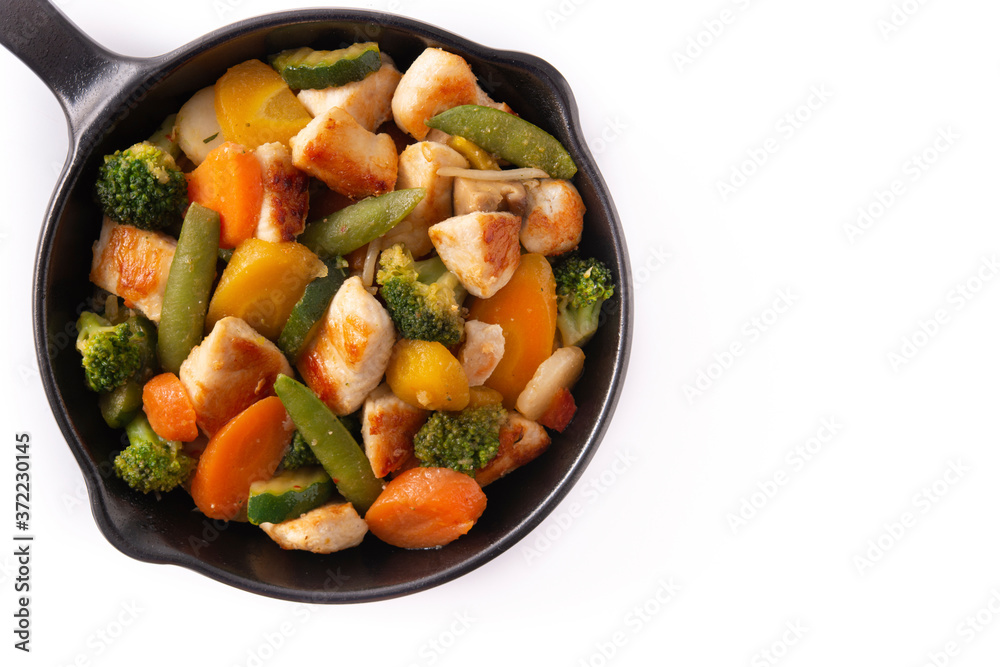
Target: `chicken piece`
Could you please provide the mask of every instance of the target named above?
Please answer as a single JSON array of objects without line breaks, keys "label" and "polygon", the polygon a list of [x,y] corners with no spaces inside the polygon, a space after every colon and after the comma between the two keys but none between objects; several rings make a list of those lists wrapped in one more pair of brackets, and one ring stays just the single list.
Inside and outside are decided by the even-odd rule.
[{"label": "chicken piece", "polygon": [[314,553],[327,554],[359,545],[368,531],[367,525],[350,502],[327,504],[306,513],[295,519],[291,519],[277,524],[265,522],[259,525],[283,550],[306,550]]},{"label": "chicken piece", "polygon": [[257,238],[275,243],[294,240],[304,229],[309,206],[309,177],[293,165],[289,148],[278,142],[260,145],[253,152],[261,167],[263,190],[262,205],[255,234]]},{"label": "chicken piece", "polygon": [[120,225],[105,216],[99,238],[93,245],[93,259],[89,278],[95,285],[124,299],[127,305],[137,309],[154,322],[159,322],[166,283],[176,246],[176,241],[168,235],[159,232],[143,230],[127,225]]},{"label": "chicken piece", "polygon": [[527,212],[524,217],[520,234],[520,241],[527,251],[549,256],[554,256],[573,250],[579,244],[582,234],[585,206],[575,186],[566,179],[543,179],[538,181],[529,181],[525,183],[527,195]]},{"label": "chicken piece", "polygon": [[428,231],[430,239],[446,267],[457,276],[468,292],[479,298],[488,298],[494,294],[510,280],[520,261],[520,248],[518,240],[521,218],[509,212],[476,212],[453,217],[432,226]]},{"label": "chicken piece", "polygon": [[468,168],[468,161],[458,152],[446,145],[433,142],[418,142],[409,146],[400,154],[396,189],[423,187],[427,193],[406,218],[384,236],[383,248],[403,242],[415,257],[426,256],[433,248],[427,233],[429,227],[452,216],[452,184],[454,177],[439,176],[437,172],[442,166]]},{"label": "chicken piece", "polygon": [[454,215],[462,215],[477,211],[487,212],[504,211],[510,212],[520,216],[524,214],[526,206],[526,191],[524,185],[519,181],[495,181],[458,177],[454,179],[453,192]]},{"label": "chicken piece", "polygon": [[470,387],[483,385],[492,373],[503,356],[505,345],[502,327],[497,324],[488,324],[475,320],[467,320],[464,327],[465,340],[458,353],[457,357],[467,377]]},{"label": "chicken piece", "polygon": [[428,412],[413,406],[395,396],[387,384],[383,383],[365,399],[362,414],[362,435],[365,451],[376,477],[381,478],[398,469],[413,453],[413,437],[426,421]]},{"label": "chicken piece", "polygon": [[480,88],[469,64],[460,56],[435,48],[428,47],[416,58],[399,81],[392,99],[392,110],[394,119],[398,127],[418,140],[425,139],[429,129],[425,124],[426,120],[448,109],[465,104],[476,104],[511,112],[510,106],[495,102]]},{"label": "chicken piece", "polygon": [[551,442],[549,435],[541,425],[524,417],[516,412],[509,412],[507,421],[500,428],[500,445],[497,455],[490,463],[476,471],[475,478],[481,487],[489,484],[521,466],[535,459],[545,451]]},{"label": "chicken piece", "polygon": [[382,53],[380,69],[361,80],[323,89],[303,89],[298,94],[298,98],[313,117],[323,114],[332,107],[339,107],[351,114],[358,123],[370,132],[374,132],[384,123],[392,118],[391,104],[393,95],[402,75],[387,54]]},{"label": "chicken piece", "polygon": [[224,317],[217,322],[208,336],[192,350],[180,367],[179,377],[194,406],[198,424],[207,435],[211,436],[231,419],[258,400],[274,394],[273,387],[274,381],[279,374],[292,375],[293,371],[283,353],[270,341],[261,335],[242,319],[234,317]]},{"label": "chicken piece", "polygon": [[297,366],[307,385],[338,415],[349,415],[360,407],[369,393],[379,385],[387,366],[396,335],[390,316],[380,302],[366,290],[360,277],[354,276],[345,281],[335,296],[318,326],[318,331],[299,358]]},{"label": "chicken piece", "polygon": [[346,111],[337,106],[318,116],[289,141],[294,166],[321,180],[331,189],[353,199],[385,193],[393,190],[397,176],[397,154],[395,144],[389,134],[374,134],[363,127]]}]

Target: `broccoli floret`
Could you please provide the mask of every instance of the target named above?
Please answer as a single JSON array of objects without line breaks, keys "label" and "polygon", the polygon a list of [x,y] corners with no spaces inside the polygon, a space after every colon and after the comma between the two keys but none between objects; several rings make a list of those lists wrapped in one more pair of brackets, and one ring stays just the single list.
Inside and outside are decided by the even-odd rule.
[{"label": "broccoli floret", "polygon": [[293,435],[291,443],[288,450],[282,460],[280,465],[285,469],[295,469],[307,466],[321,465],[320,464],[312,449],[300,432],[296,430]]},{"label": "broccoli floret", "polygon": [[95,392],[109,392],[122,385],[130,378],[143,368],[145,360],[145,336],[141,333],[137,334],[137,329],[128,321],[113,325],[107,320],[93,312],[85,311],[80,316],[77,322],[78,335],[75,348],[82,354],[82,362],[88,387]]},{"label": "broccoli floret", "polygon": [[467,294],[457,277],[449,271],[438,257],[418,262],[414,261],[411,253],[401,244],[396,244],[383,251],[380,257],[376,280],[381,287],[380,292],[395,325],[404,338],[415,340],[436,341],[448,346],[456,344],[460,341],[464,328],[461,303]]},{"label": "broccoli floret", "polygon": [[506,412],[501,404],[490,404],[452,412],[434,412],[414,437],[414,451],[422,466],[445,467],[473,476],[476,470],[485,466],[497,455],[500,446],[499,431],[506,418]]},{"label": "broccoli floret", "polygon": [[571,254],[554,267],[558,308],[557,323],[564,346],[579,346],[585,344],[598,328],[603,303],[614,295],[613,275],[605,264],[594,258],[581,258],[575,254]]},{"label": "broccoli floret", "polygon": [[132,488],[145,493],[152,491],[165,492],[173,489],[186,481],[192,474],[196,466],[196,460],[184,452],[180,442],[164,440],[153,431],[145,415],[141,412],[125,427],[130,444],[115,457],[114,466],[116,474]]},{"label": "broccoli floret", "polygon": [[115,221],[147,230],[158,230],[179,223],[188,204],[187,185],[185,177],[169,154],[148,142],[141,142],[126,149],[104,157],[104,163],[100,166],[96,186],[97,199],[105,214]]}]

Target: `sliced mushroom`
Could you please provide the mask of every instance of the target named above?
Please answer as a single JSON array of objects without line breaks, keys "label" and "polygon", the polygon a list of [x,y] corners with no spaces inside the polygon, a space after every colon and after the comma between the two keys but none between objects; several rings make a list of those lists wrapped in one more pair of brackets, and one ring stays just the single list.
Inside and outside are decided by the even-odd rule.
[{"label": "sliced mushroom", "polygon": [[458,177],[454,179],[453,192],[454,215],[461,215],[477,211],[486,212],[510,212],[520,216],[524,215],[526,204],[526,191],[524,185],[519,181],[490,181]]}]

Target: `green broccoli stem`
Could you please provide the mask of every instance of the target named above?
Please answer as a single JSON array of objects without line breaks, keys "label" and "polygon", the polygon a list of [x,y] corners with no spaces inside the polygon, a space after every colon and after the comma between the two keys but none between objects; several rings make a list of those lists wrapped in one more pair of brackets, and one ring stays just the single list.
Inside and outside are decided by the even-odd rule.
[{"label": "green broccoli stem", "polygon": [[167,443],[172,441],[167,441],[160,437],[152,428],[145,414],[140,411],[136,415],[125,427],[126,434],[130,443],[135,443],[145,441]]},{"label": "green broccoli stem", "polygon": [[111,323],[103,317],[91,311],[84,311],[79,317],[77,321],[77,327],[78,335],[76,345],[77,350],[82,352],[84,348],[86,340],[92,335],[101,331],[110,330],[112,327]]},{"label": "green broccoli stem", "polygon": [[414,262],[414,268],[417,273],[417,280],[426,284],[435,284],[448,287],[454,292],[456,302],[461,305],[468,293],[456,275],[450,272],[440,257],[435,255],[434,257],[424,260]]},{"label": "green broccoli stem", "polygon": [[174,132],[177,114],[170,114],[156,131],[148,140],[149,143],[159,148],[176,160],[180,158],[181,154],[181,150],[179,145],[175,138]]},{"label": "green broccoli stem", "polygon": [[599,299],[593,304],[576,308],[567,307],[560,310],[557,320],[562,341],[565,346],[581,346],[588,342],[596,331],[600,323],[601,309],[605,299]]}]

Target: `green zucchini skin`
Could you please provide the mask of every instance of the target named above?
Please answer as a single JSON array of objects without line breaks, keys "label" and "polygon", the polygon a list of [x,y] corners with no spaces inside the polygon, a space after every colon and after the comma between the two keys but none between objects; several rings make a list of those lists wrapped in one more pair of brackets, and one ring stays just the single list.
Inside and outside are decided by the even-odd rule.
[{"label": "green zucchini skin", "polygon": [[300,299],[293,308],[281,332],[277,342],[278,347],[284,352],[290,363],[294,365],[309,340],[309,333],[313,327],[322,317],[333,298],[345,280],[345,271],[337,265],[339,261],[335,258],[323,260],[328,269],[328,274],[309,283]]},{"label": "green zucchini skin", "polygon": [[541,169],[553,178],[570,179],[575,175],[577,168],[570,154],[557,139],[537,126],[510,113],[479,105],[461,105],[447,110],[426,121],[427,126],[438,129],[448,134],[460,136],[489,152],[502,158],[519,167],[529,167]]},{"label": "green zucchini skin", "polygon": [[303,514],[324,504],[332,497],[334,490],[333,481],[323,469],[315,467],[285,471],[266,481],[255,481],[251,486],[247,509],[248,520],[255,525],[263,523],[278,523],[297,518]]},{"label": "green zucchini skin", "polygon": [[270,63],[292,89],[322,89],[362,80],[381,67],[381,57],[378,45],[372,42],[354,44],[346,48],[330,51],[318,51],[307,47],[287,50],[270,57]]}]

